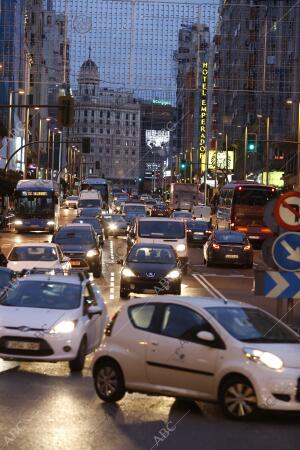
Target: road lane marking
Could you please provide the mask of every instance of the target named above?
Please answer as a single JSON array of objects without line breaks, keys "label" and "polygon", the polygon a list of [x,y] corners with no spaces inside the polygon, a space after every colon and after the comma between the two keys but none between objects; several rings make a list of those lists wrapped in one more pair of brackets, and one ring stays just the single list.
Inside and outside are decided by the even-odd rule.
[{"label": "road lane marking", "polygon": [[252,276],[248,276],[240,274],[232,275],[215,274],[209,273],[205,273],[205,277],[211,277],[228,278],[241,278],[250,279],[254,279],[254,277]]},{"label": "road lane marking", "polygon": [[215,299],[216,298],[221,299],[225,301],[228,301],[228,299],[216,288],[202,275],[200,274],[193,274],[194,277],[201,285],[205,287],[207,291],[212,292]]},{"label": "road lane marking", "polygon": [[192,275],[198,282],[199,283],[203,286],[205,290],[209,292],[209,293],[213,298],[217,298],[216,294],[211,290],[208,287],[204,282],[197,277],[197,274],[192,274]]}]

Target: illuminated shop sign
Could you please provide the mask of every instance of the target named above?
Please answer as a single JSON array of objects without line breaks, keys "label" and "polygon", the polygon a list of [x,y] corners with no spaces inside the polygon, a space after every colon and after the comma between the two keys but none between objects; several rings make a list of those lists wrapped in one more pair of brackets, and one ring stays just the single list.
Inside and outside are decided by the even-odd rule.
[{"label": "illuminated shop sign", "polygon": [[206,143],[207,121],[207,95],[208,73],[208,62],[203,60],[202,67],[202,83],[201,87],[200,108],[200,143],[199,141],[200,153],[206,153]]}]

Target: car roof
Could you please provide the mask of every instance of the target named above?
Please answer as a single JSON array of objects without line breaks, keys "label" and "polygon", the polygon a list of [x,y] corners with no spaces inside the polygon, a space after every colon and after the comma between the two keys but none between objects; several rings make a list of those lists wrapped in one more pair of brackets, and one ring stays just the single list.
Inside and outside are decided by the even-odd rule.
[{"label": "car roof", "polygon": [[246,237],[246,235],[245,233],[240,231],[226,230],[215,230],[214,233],[216,236],[221,235],[241,235],[245,237]]},{"label": "car roof", "polygon": [[26,242],[24,243],[18,243],[14,244],[12,248],[21,247],[44,247],[57,248],[58,245],[55,243],[49,243],[43,242],[39,243],[35,242]]},{"label": "car roof", "polygon": [[155,248],[168,249],[173,251],[173,247],[171,245],[167,244],[163,244],[147,243],[141,243],[139,244],[134,244],[132,248],[134,247],[137,248]]},{"label": "car roof", "polygon": [[198,308],[221,307],[227,307],[225,308],[236,307],[241,307],[257,309],[257,307],[252,305],[235,300],[226,300],[208,297],[194,297],[184,296],[160,295],[155,296],[142,298],[132,299],[129,306],[136,304],[157,302],[162,303],[172,303],[184,306],[190,306]]},{"label": "car roof", "polygon": [[158,217],[160,218],[154,217],[142,217],[138,219],[139,221],[139,222],[143,221],[155,222],[159,221],[160,222],[168,222],[181,223],[176,220],[177,219],[169,218],[163,217],[165,218]]},{"label": "car roof", "polygon": [[67,224],[61,227],[61,229],[64,228],[78,228],[80,227],[90,229],[94,228],[91,226],[93,225],[88,224],[74,223],[70,223],[68,224]]},{"label": "car roof", "polygon": [[50,281],[60,283],[64,283],[72,285],[77,284],[77,285],[81,285],[83,281],[80,279],[78,275],[73,274],[63,275],[57,274],[53,275],[49,274],[29,274],[24,277],[19,279],[20,284],[21,283],[32,280],[39,281]]}]

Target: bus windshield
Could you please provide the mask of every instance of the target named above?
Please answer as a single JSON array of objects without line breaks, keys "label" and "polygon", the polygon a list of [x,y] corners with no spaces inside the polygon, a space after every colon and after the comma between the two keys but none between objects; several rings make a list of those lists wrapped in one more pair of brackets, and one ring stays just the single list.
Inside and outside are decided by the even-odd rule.
[{"label": "bus windshield", "polygon": [[260,207],[264,207],[268,202],[272,198],[276,197],[276,191],[269,188],[265,189],[259,188],[260,189],[250,188],[249,187],[235,190],[234,199],[234,203],[237,205],[251,206]]},{"label": "bus windshield", "polygon": [[32,195],[27,195],[27,193],[23,191],[22,193],[15,192],[15,207],[16,215],[20,218],[30,218],[34,217],[47,218],[53,218],[55,210],[55,200],[53,192],[43,192],[43,196],[41,196],[41,192],[36,192],[38,193],[31,192]]}]

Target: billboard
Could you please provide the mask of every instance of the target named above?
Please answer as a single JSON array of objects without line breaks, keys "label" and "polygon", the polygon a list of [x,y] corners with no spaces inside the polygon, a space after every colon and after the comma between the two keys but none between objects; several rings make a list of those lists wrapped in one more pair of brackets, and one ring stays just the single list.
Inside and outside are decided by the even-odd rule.
[{"label": "billboard", "polygon": [[211,169],[226,169],[226,163],[227,153],[228,155],[228,170],[233,170],[234,168],[234,151],[232,150],[228,150],[228,152],[224,151],[209,150],[209,155],[208,168]]}]

